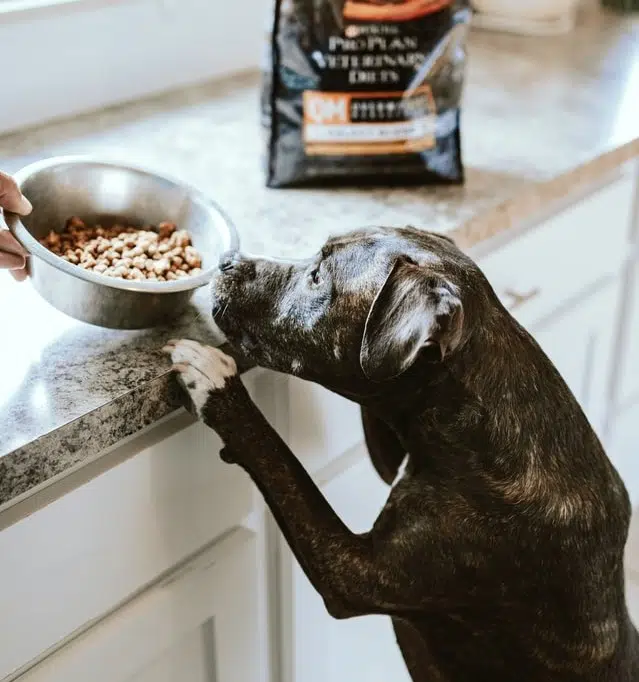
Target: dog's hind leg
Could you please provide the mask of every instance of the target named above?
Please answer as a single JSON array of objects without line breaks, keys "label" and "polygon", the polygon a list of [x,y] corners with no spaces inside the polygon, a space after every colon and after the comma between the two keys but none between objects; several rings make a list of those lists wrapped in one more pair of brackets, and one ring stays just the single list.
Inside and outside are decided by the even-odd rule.
[{"label": "dog's hind leg", "polygon": [[397,642],[407,668],[413,682],[446,682],[434,661],[429,651],[425,640],[410,622],[393,617],[392,622]]},{"label": "dog's hind leg", "polygon": [[384,421],[373,415],[368,409],[361,407],[361,415],[366,444],[371,461],[378,474],[388,485],[392,484],[405,457],[406,453],[392,429]]}]

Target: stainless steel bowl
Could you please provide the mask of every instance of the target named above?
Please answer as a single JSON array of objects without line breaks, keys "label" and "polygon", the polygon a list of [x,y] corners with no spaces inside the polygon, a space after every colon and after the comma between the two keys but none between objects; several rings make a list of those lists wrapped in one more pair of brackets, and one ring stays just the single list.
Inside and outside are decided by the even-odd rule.
[{"label": "stainless steel bowl", "polygon": [[[208,283],[222,253],[239,248],[237,232],[229,219],[215,203],[198,191],[173,180],[142,170],[84,157],[58,157],[27,166],[14,176],[34,208],[30,216],[21,218],[11,214],[6,216],[10,229],[31,255],[29,268],[33,285],[41,296],[60,311],[76,319],[104,327],[122,329],[140,329],[170,323],[185,310],[194,291]],[[170,221],[187,230],[203,260],[203,272],[195,276],[172,282],[136,282],[106,277],[80,268],[55,255],[37,241],[52,230],[61,231],[67,218],[75,214],[89,223],[111,224],[123,220],[134,226]]]}]

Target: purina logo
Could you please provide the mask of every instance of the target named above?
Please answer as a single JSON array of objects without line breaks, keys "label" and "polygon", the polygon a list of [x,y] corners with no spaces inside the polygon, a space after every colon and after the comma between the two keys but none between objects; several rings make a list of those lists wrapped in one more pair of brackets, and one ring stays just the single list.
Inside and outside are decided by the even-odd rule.
[{"label": "purina logo", "polygon": [[344,124],[349,122],[349,105],[348,98],[343,95],[333,95],[325,93],[307,92],[305,94],[305,102],[304,109],[307,121],[311,123],[320,124]]}]

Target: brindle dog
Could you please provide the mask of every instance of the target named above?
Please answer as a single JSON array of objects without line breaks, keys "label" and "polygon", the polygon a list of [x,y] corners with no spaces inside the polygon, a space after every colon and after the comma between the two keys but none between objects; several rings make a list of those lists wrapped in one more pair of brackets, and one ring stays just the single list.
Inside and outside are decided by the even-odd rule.
[{"label": "brindle dog", "polygon": [[537,343],[505,310],[478,266],[445,237],[412,229],[378,228],[331,239],[315,258],[300,263],[248,258],[233,254],[223,260],[213,285],[213,312],[232,346],[260,365],[316,382],[361,405],[368,447],[377,472],[390,485],[406,457],[406,468],[369,533],[354,534],[341,522],[297,459],[252,402],[238,376],[235,361],[218,350],[187,341],[171,342],[167,350],[198,414],[224,441],[223,459],[241,465],[257,484],[305,573],[336,619],[382,613],[390,616],[406,663],[414,682],[629,682],[639,680],[639,635],[631,623],[625,602],[623,556],[631,511],[627,492],[573,395]]}]

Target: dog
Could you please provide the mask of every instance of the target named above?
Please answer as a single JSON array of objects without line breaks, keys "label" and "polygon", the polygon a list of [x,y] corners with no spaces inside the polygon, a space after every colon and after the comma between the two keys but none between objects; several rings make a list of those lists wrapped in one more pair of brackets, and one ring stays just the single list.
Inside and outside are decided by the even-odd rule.
[{"label": "dog", "polygon": [[310,261],[288,262],[231,254],[224,257],[212,284],[212,313],[238,357],[248,357],[261,366],[313,381],[361,405],[366,441],[375,469],[391,487],[387,502],[369,533],[353,534],[337,516],[300,463],[249,398],[231,356],[192,341],[173,341],[167,348],[193,411],[222,437],[222,459],[242,466],[257,485],[298,561],[333,617],[341,619],[373,614],[388,615],[413,682],[636,682],[639,678],[639,635],[630,621],[625,599],[623,558],[630,517],[629,495],[570,390],[537,343],[507,312],[478,266],[445,236],[409,228],[368,228],[333,238]]}]

